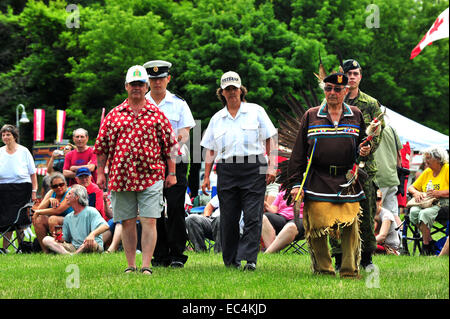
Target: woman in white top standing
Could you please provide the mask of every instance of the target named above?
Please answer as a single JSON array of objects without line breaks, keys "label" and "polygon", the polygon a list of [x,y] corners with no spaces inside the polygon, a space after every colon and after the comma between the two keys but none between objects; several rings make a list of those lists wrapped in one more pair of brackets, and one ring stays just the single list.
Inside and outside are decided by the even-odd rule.
[{"label": "woman in white top standing", "polygon": [[[220,220],[223,261],[226,266],[240,268],[242,259],[247,261],[244,270],[255,270],[261,235],[262,217],[266,184],[274,182],[276,174],[275,168],[277,147],[275,138],[277,131],[263,108],[257,104],[245,102],[246,88],[241,83],[240,76],[235,72],[229,71],[222,75],[220,86],[216,93],[224,107],[214,115],[211,119],[200,144],[206,149],[205,168],[205,175],[202,187],[203,193],[211,187],[210,174],[213,163],[217,162],[217,192],[221,208]],[[243,211],[244,227],[242,237],[239,233],[239,223],[242,210]]]},{"label": "woman in white top standing", "polygon": [[[0,130],[1,137],[5,146],[0,147],[0,228],[11,224],[15,218],[19,209],[31,201],[36,201],[36,194],[38,186],[35,166],[33,158],[31,154],[27,148],[17,143],[19,135],[18,129],[12,125],[6,124]],[[5,250],[9,244],[4,238],[3,247]],[[11,233],[7,234],[10,239]],[[15,217],[11,220],[11,216]]]}]

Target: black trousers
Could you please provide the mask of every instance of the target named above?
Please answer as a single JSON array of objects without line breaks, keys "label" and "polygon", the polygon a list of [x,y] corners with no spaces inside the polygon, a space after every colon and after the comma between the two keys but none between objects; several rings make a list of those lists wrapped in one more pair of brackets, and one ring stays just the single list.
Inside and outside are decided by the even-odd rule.
[{"label": "black trousers", "polygon": [[[240,265],[241,261],[245,260],[249,263],[256,263],[260,245],[265,189],[266,191],[265,174],[267,164],[257,159],[255,163],[217,163],[217,170],[218,177],[217,188],[219,198],[220,216],[221,238],[222,252],[225,266]],[[239,223],[242,212],[243,214],[244,225],[242,237],[240,236],[239,227]]]},{"label": "black trousers", "polygon": [[184,207],[185,201],[185,195],[187,188],[187,181],[186,177],[188,164],[180,162],[176,166],[176,170],[177,184],[169,188],[165,188],[163,192],[167,202],[167,220],[164,215],[157,219],[157,240],[154,255],[153,264],[168,265],[174,261],[185,263],[189,257],[183,254],[186,245],[187,237],[185,218],[185,211]]}]

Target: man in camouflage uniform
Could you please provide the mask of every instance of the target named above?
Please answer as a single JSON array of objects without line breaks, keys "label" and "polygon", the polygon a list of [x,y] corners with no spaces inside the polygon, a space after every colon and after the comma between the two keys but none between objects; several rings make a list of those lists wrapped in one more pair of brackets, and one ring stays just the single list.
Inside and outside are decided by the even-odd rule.
[{"label": "man in camouflage uniform", "polygon": [[[377,171],[377,166],[373,154],[378,147],[381,140],[381,134],[370,141],[371,145],[372,151],[365,163],[364,169],[368,176],[363,185],[363,189],[367,199],[360,202],[363,213],[361,220],[360,228],[362,245],[361,250],[361,260],[360,265],[365,268],[372,263],[372,255],[376,248],[376,240],[374,234],[374,219],[376,211],[376,192],[378,188],[374,178]],[[362,112],[366,126],[369,126],[373,119],[381,114],[380,103],[372,97],[362,92],[359,88],[359,84],[362,78],[362,71],[358,62],[352,58],[343,62],[343,71],[348,77],[349,92],[345,98],[344,102],[350,105],[357,106]],[[331,240],[332,254],[335,258],[335,267],[339,270],[342,256],[340,245],[335,241]]]}]

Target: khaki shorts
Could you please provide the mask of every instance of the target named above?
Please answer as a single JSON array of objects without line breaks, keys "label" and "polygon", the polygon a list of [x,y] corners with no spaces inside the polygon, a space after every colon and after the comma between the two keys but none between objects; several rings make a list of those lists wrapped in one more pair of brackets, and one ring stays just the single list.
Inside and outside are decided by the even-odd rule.
[{"label": "khaki shorts", "polygon": [[111,200],[114,222],[118,222],[129,219],[136,218],[138,214],[142,217],[153,218],[159,218],[164,208],[164,203],[163,190],[164,182],[160,180],[143,191],[137,192],[127,191],[119,192],[111,191]]},{"label": "khaki shorts", "polygon": [[410,220],[413,224],[417,225],[421,222],[422,222],[430,229],[431,229],[434,223],[440,209],[440,206],[436,205],[435,205],[428,208],[423,208],[423,209],[418,206],[415,206],[411,207],[409,214]]},{"label": "khaki shorts", "polygon": [[76,251],[76,249],[74,245],[70,243],[64,242],[65,243],[61,243],[61,244],[66,251],[70,253],[75,253]]}]

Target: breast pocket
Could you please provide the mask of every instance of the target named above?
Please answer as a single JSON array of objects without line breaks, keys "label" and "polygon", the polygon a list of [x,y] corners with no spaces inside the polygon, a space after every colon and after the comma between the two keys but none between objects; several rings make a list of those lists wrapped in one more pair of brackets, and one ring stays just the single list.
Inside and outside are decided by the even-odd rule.
[{"label": "breast pocket", "polygon": [[213,132],[214,143],[215,145],[216,151],[222,152],[226,145],[226,130],[224,129],[215,129]]},{"label": "breast pocket", "polygon": [[245,123],[241,125],[241,127],[243,134],[242,138],[245,145],[250,148],[257,148],[260,142],[259,139],[259,127],[258,123]]},{"label": "breast pocket", "polygon": [[175,134],[178,128],[178,124],[180,120],[180,114],[178,113],[173,112],[169,112],[166,116],[168,119],[172,127],[175,132]]},{"label": "breast pocket", "polygon": [[179,114],[174,112],[169,112],[171,113],[166,114],[166,117],[171,121],[179,122],[178,121],[180,120],[180,116]]}]

